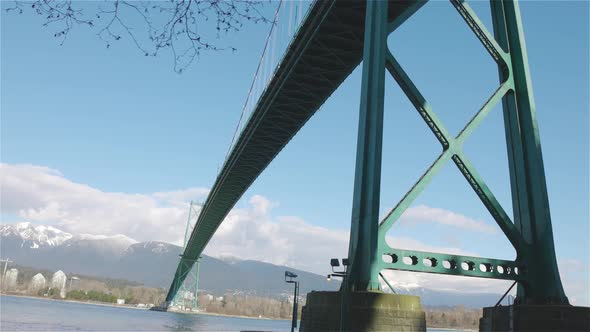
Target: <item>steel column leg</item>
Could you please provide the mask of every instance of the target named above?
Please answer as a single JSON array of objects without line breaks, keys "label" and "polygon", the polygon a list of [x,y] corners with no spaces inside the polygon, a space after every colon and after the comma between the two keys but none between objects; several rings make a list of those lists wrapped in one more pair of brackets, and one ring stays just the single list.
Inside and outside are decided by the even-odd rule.
[{"label": "steel column leg", "polygon": [[568,300],[564,292],[557,265],[555,254],[548,198],[541,147],[526,48],[518,1],[512,0],[490,1],[496,41],[510,54],[511,66],[510,71],[500,69],[500,80],[505,81],[511,72],[514,83],[514,90],[508,93],[503,100],[504,118],[509,162],[515,224],[520,231],[526,245],[518,252],[519,258],[527,267],[527,280],[519,285],[517,299],[520,303],[537,304],[567,304]]},{"label": "steel column leg", "polygon": [[200,263],[201,257],[196,261],[196,265],[195,284],[195,288],[194,290],[195,294],[194,303],[194,307],[193,307],[195,310],[198,309],[198,295],[200,271]]},{"label": "steel column leg", "polygon": [[385,57],[387,50],[387,37],[388,33],[387,16],[388,1],[368,1],[366,13],[362,83],[354,190],[349,251],[350,264],[348,282],[348,288],[353,291],[374,290],[380,289],[380,284],[378,280],[379,269],[378,254],[377,250],[382,150],[385,69]]}]

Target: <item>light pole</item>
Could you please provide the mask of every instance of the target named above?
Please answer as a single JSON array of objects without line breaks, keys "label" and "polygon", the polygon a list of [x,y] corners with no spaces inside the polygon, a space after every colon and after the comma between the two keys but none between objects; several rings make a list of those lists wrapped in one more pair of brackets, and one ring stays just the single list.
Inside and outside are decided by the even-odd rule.
[{"label": "light pole", "polygon": [[298,304],[298,303],[299,282],[293,279],[297,277],[298,276],[294,273],[289,271],[285,271],[285,282],[290,283],[294,283],[294,293],[293,308],[292,321],[291,332],[294,332],[294,330],[297,326]]}]

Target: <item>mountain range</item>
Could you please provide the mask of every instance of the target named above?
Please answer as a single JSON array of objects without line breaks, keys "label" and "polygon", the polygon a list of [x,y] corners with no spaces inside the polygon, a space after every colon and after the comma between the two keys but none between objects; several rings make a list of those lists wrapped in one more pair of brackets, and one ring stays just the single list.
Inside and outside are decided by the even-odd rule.
[{"label": "mountain range", "polygon": [[[158,241],[138,242],[124,235],[105,236],[101,235],[71,234],[51,226],[35,225],[26,222],[9,225],[0,225],[0,252],[3,258],[8,257],[18,265],[53,270],[62,270],[69,273],[107,278],[122,279],[138,282],[151,287],[169,288],[182,248],[172,244]],[[297,274],[301,285],[300,290],[301,294],[314,290],[336,290],[339,286],[339,282],[327,282],[325,276],[287,267],[257,261],[243,260],[232,257],[216,258],[204,255],[201,261],[199,285],[200,290],[217,295],[228,293],[241,293],[254,295],[275,297],[292,293],[292,285],[284,283],[284,271],[289,270]]]},{"label": "mountain range", "polygon": [[[39,225],[24,222],[10,225],[0,225],[0,251],[2,258],[9,258],[19,265],[56,271],[61,269],[67,273],[126,280],[138,282],[151,287],[168,288],[177,265],[182,248],[173,244],[155,241],[139,242],[124,235],[107,236],[103,235],[71,234],[51,226]],[[199,290],[216,295],[232,293],[272,297],[281,297],[292,293],[292,285],[284,282],[284,271],[289,270],[296,273],[300,282],[300,294],[304,294],[312,290],[337,290],[341,284],[337,281],[327,282],[324,276],[288,267],[250,260],[243,260],[233,257],[225,257],[217,258],[203,255],[200,267]],[[427,306],[449,306],[462,305],[475,308],[495,304],[500,295],[486,293],[470,294],[440,291],[421,287],[404,289],[396,289],[397,293],[419,295],[423,304]]]}]

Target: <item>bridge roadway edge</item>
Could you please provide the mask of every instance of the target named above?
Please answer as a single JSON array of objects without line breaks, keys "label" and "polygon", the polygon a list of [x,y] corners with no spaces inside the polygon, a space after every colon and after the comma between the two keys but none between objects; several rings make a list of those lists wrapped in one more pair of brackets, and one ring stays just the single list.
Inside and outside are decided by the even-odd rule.
[{"label": "bridge roadway edge", "polygon": [[[175,286],[183,282],[194,260],[202,254],[203,250],[223,220],[252,183],[359,64],[362,60],[365,1],[332,0],[315,2],[268,85],[223,166],[207,198],[184,251],[166,298],[166,302],[171,301],[177,290]],[[409,17],[408,13],[415,4],[423,1],[402,0],[404,1],[391,1],[388,17],[393,26],[397,26]]]}]

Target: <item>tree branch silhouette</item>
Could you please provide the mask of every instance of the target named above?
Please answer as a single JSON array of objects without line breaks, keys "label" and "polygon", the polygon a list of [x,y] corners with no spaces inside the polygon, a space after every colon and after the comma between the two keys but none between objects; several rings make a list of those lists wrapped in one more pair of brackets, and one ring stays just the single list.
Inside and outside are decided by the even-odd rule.
[{"label": "tree branch silhouette", "polygon": [[267,23],[271,22],[261,12],[262,5],[271,1],[255,0],[178,0],[156,1],[108,0],[97,3],[71,0],[16,0],[3,8],[7,12],[22,14],[29,9],[43,19],[43,26],[55,30],[54,36],[63,46],[74,27],[84,27],[95,30],[98,38],[109,48],[115,42],[125,38],[130,39],[135,47],[145,56],[157,56],[161,51],[170,49],[174,59],[174,70],[181,74],[202,52],[211,51],[237,50],[231,46],[220,46],[219,41],[223,35],[240,31],[246,23]]}]

